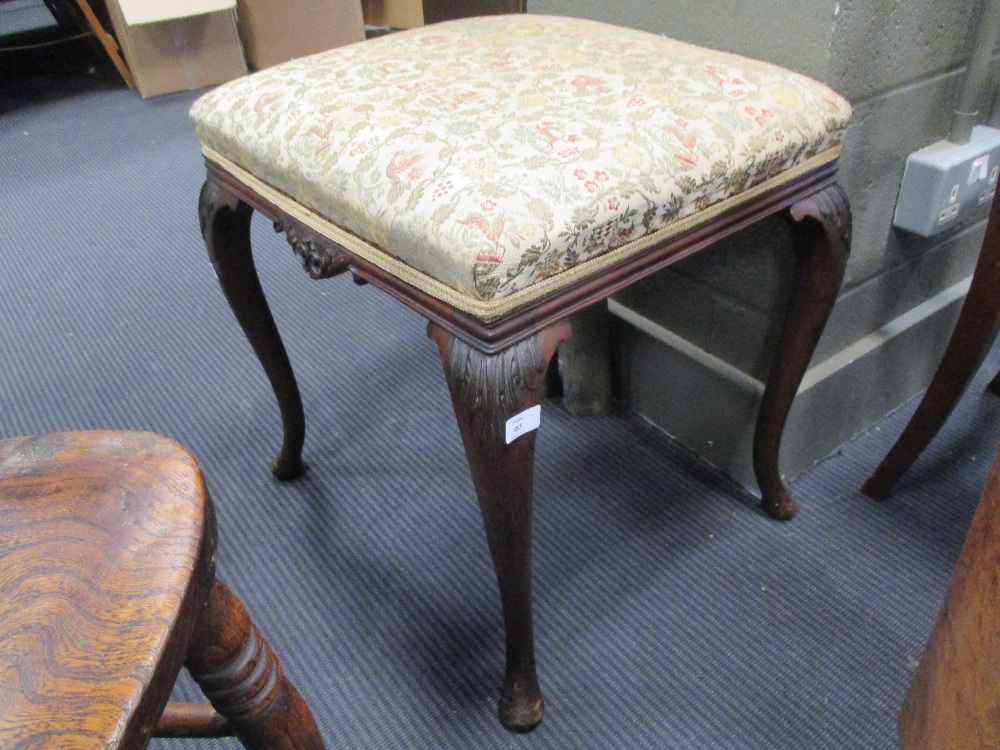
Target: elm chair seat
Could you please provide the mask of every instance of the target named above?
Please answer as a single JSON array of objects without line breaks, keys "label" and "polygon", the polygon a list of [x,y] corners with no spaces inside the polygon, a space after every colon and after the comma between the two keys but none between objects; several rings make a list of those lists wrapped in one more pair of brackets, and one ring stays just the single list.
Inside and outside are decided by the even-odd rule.
[{"label": "elm chair seat", "polygon": [[190,111],[209,169],[200,207],[203,233],[224,291],[272,381],[284,419],[285,442],[272,468],[283,479],[300,474],[304,424],[295,380],[254,270],[248,228],[253,209],[271,217],[315,279],[346,271],[383,289],[429,319],[428,333],[438,345],[478,494],[501,588],[508,638],[508,667],[501,699],[501,719],[512,728],[529,729],[542,717],[530,633],[530,515],[534,430],[544,372],[559,342],[570,336],[569,318],[634,282],[770,214],[789,209],[799,248],[792,301],[758,424],[755,463],[766,512],[787,519],[797,507],[777,474],[778,446],[787,411],[838,291],[847,254],[850,216],[847,199],[835,182],[837,160],[851,111],[848,103],[828,87],[777,66],[628,29],[569,18],[513,15],[468,19],[425,27],[302,58],[224,85],[200,98]]},{"label": "elm chair seat", "polygon": [[[0,748],[135,749],[145,747],[151,736],[215,736],[234,734],[250,750],[322,750],[323,744],[308,707],[282,672],[280,663],[238,600],[214,575],[216,546],[214,514],[199,467],[189,453],[170,439],[145,433],[107,431],[56,434],[0,440]],[[181,666],[186,666],[213,705],[167,703]]]}]

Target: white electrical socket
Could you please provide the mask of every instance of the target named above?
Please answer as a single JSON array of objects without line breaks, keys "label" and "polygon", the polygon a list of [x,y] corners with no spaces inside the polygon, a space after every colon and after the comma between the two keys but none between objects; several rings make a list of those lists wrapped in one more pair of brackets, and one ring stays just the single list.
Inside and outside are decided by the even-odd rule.
[{"label": "white electrical socket", "polygon": [[898,227],[925,237],[931,237],[953,226],[961,218],[969,218],[980,213],[984,215],[995,193],[1000,172],[1000,130],[982,126],[975,126],[969,143],[960,145],[945,141],[940,141],[908,155],[893,222]]}]

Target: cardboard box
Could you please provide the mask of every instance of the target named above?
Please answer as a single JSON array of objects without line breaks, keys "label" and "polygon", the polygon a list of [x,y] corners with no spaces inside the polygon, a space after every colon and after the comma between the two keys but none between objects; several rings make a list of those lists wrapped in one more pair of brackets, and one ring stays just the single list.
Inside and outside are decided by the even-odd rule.
[{"label": "cardboard box", "polygon": [[299,57],[365,40],[365,31],[360,0],[285,0],[281,3],[274,0],[237,0],[240,36],[247,62],[251,70],[259,70]]},{"label": "cardboard box", "polygon": [[373,25],[397,28],[413,28],[424,25],[424,16],[422,0],[366,0],[366,19]]},{"label": "cardboard box", "polygon": [[144,98],[172,92],[218,84],[246,74],[247,70],[237,26],[235,0],[174,0],[167,2],[152,0],[107,0],[107,6],[118,40],[139,92]]}]

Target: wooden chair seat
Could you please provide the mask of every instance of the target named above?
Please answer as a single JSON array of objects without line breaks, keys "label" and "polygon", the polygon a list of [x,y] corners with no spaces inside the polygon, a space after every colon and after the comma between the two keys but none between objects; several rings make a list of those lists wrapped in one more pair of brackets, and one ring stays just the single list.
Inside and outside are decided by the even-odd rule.
[{"label": "wooden chair seat", "polygon": [[311,56],[227,84],[198,100],[190,112],[209,169],[200,204],[201,229],[223,290],[273,384],[284,423],[284,443],[271,468],[279,478],[292,479],[303,471],[304,418],[297,385],[254,267],[248,224],[255,209],[273,220],[314,279],[346,272],[391,294],[429,320],[428,335],[437,344],[479,500],[501,591],[507,637],[507,666],[500,702],[501,721],[511,729],[528,730],[542,718],[542,699],[535,672],[530,604],[530,548],[534,444],[546,369],[559,343],[586,326],[598,359],[610,359],[608,330],[577,315],[631,284],[758,220],[784,210],[791,220],[797,247],[791,300],[760,410],[754,442],[754,465],[766,513],[789,519],[797,509],[777,470],[781,434],[791,404],[839,289],[849,248],[850,212],[846,196],[835,182],[840,145],[850,119],[850,105],[828,87],[776,66],[639,32],[587,21],[526,15],[469,19],[430,26]]},{"label": "wooden chair seat", "polygon": [[[89,431],[0,440],[0,744],[4,747],[136,748],[145,746],[165,709],[176,676],[185,662],[232,726],[205,710],[187,707],[167,712],[165,734],[235,732],[248,747],[323,747],[311,716],[236,598],[214,579],[215,555],[214,514],[199,467],[189,453],[172,440],[145,433]],[[274,678],[273,686],[235,670],[220,681],[214,673],[250,652],[263,667],[262,676]],[[276,711],[261,727],[261,713]]]}]

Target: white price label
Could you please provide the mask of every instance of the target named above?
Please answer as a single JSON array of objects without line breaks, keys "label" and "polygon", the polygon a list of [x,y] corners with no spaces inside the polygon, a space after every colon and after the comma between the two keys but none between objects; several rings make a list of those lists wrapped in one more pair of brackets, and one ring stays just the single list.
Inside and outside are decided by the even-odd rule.
[{"label": "white price label", "polygon": [[536,405],[508,419],[506,423],[506,443],[509,444],[519,437],[538,428],[540,424],[541,405]]}]

